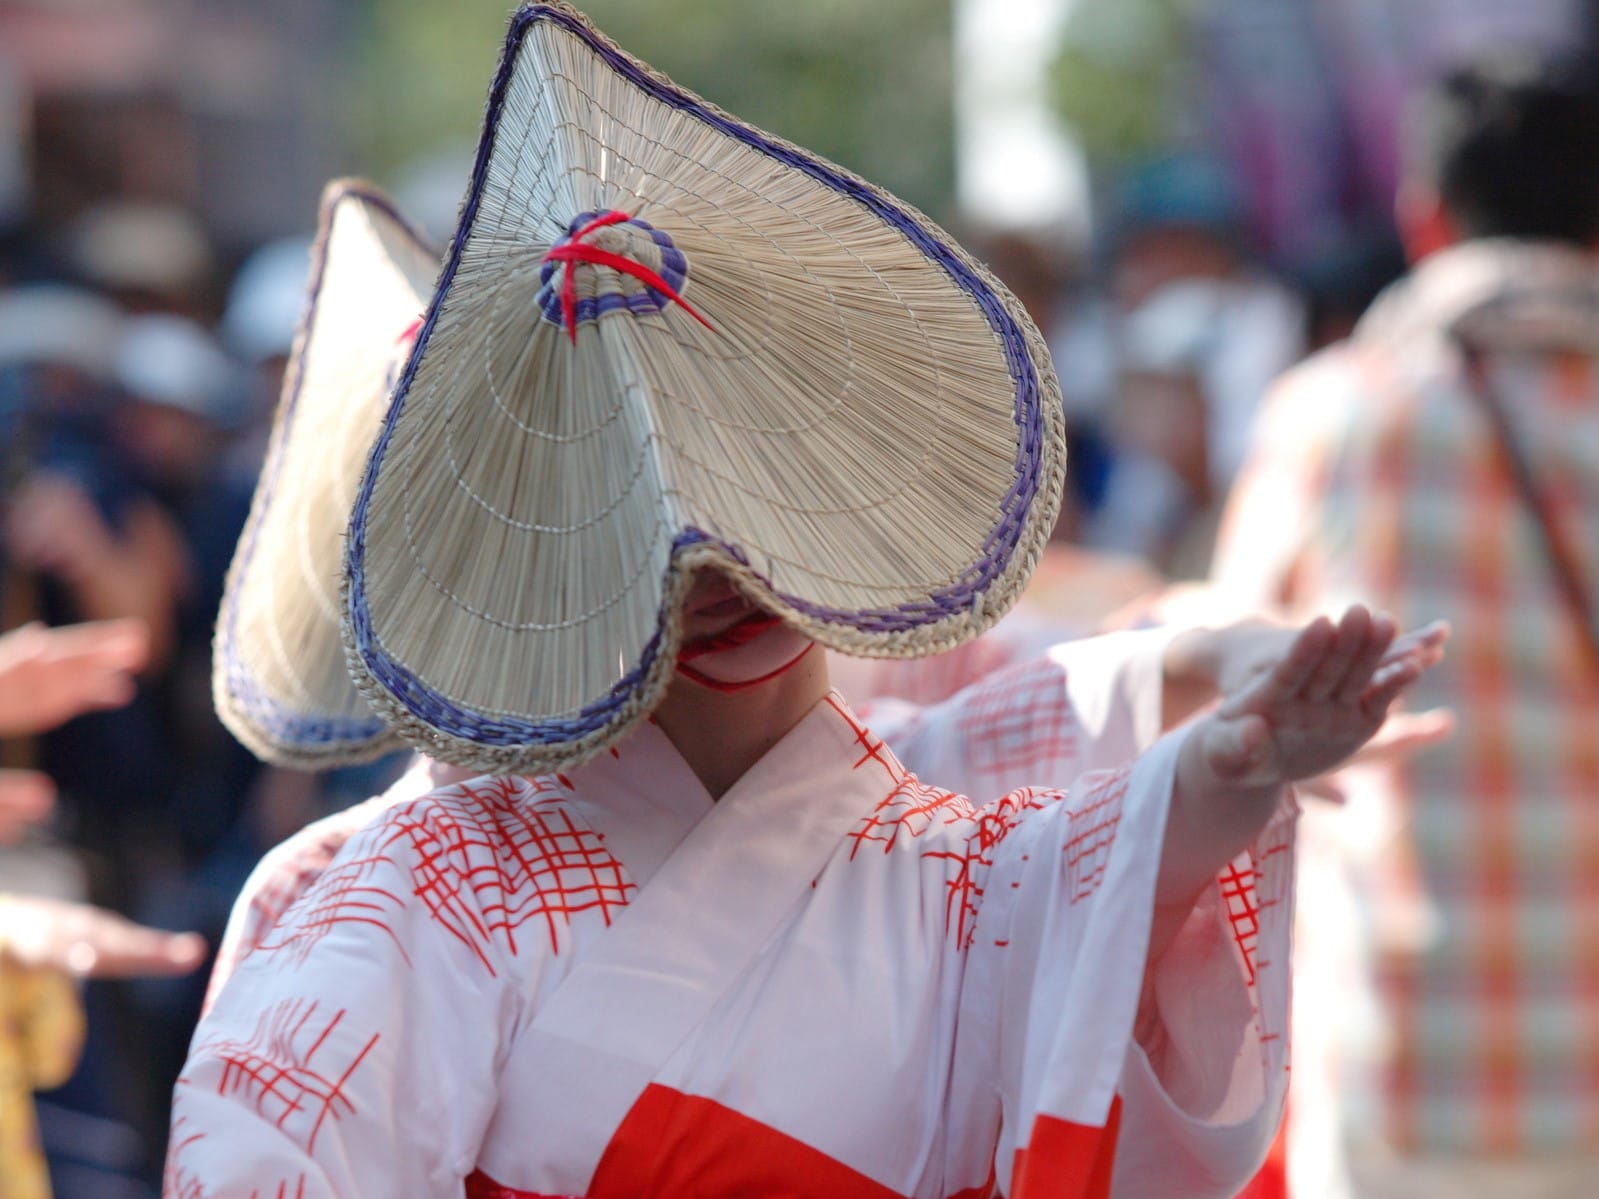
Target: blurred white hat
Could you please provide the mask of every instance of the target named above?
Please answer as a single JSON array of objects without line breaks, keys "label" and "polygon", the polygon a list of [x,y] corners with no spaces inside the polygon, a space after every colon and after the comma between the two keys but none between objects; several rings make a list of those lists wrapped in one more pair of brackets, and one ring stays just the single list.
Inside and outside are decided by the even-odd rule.
[{"label": "blurred white hat", "polygon": [[201,326],[184,318],[167,315],[128,317],[116,356],[116,380],[127,394],[137,400],[185,411],[220,426],[230,425],[239,415],[238,382],[234,366],[215,341]]},{"label": "blurred white hat", "polygon": [[0,294],[0,366],[49,363],[70,366],[98,379],[111,378],[124,319],[118,307],[103,297],[84,289],[58,284],[31,284]]},{"label": "blurred white hat", "polygon": [[306,301],[311,260],[311,239],[296,236],[268,243],[249,257],[237,273],[230,289],[221,326],[222,340],[233,353],[247,362],[258,363],[271,358],[289,355]]},{"label": "blurred white hat", "polygon": [[208,238],[195,216],[172,205],[120,202],[93,207],[72,223],[67,234],[68,251],[79,272],[97,285],[113,290],[137,290],[171,298],[188,298],[205,287],[213,259]]},{"label": "blurred white hat", "polygon": [[1128,369],[1155,374],[1200,373],[1221,337],[1218,326],[1228,302],[1229,286],[1220,280],[1183,279],[1161,288],[1125,317],[1121,331],[1124,364]]},{"label": "blurred white hat", "polygon": [[1201,389],[1208,415],[1209,458],[1213,481],[1220,487],[1229,484],[1248,448],[1255,409],[1271,382],[1304,354],[1304,309],[1296,297],[1273,281],[1258,276],[1239,279],[1182,279],[1164,286],[1124,319],[1120,346],[1124,369],[1152,375],[1191,376]]}]

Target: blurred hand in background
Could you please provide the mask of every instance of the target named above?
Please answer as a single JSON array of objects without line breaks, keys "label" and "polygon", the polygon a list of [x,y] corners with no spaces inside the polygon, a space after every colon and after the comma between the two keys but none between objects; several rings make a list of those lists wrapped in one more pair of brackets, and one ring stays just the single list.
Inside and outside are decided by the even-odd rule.
[{"label": "blurred hand in background", "polygon": [[149,661],[150,637],[147,627],[138,619],[124,618],[50,628],[38,623],[29,623],[0,636],[0,736],[25,735],[45,731],[83,713],[119,707],[130,701],[134,693],[134,677]]},{"label": "blurred hand in background", "polygon": [[0,847],[14,843],[26,829],[41,822],[47,818],[54,806],[55,786],[48,776],[38,771],[13,769],[0,769]]},{"label": "blurred hand in background", "polygon": [[147,627],[146,661],[139,668],[157,668],[167,659],[175,634],[176,609],[190,586],[189,556],[180,532],[159,506],[145,499],[129,503],[120,528],[111,527],[91,497],[75,480],[47,471],[39,471],[28,477],[9,499],[0,532],[0,542],[19,567],[59,582],[71,594],[74,612],[92,621],[137,619]]},{"label": "blurred hand in background", "polygon": [[54,968],[84,978],[128,978],[189,974],[205,960],[206,941],[195,932],[173,933],[144,927],[106,910],[84,904],[43,897],[0,896],[0,954],[24,968]]}]

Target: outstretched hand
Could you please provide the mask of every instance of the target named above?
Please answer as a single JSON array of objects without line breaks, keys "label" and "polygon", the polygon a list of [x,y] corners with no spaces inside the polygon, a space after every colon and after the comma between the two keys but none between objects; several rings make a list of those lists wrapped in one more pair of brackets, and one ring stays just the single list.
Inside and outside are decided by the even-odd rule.
[{"label": "outstretched hand", "polygon": [[1202,758],[1218,781],[1233,787],[1270,787],[1323,774],[1343,764],[1377,734],[1397,697],[1441,657],[1448,627],[1436,623],[1397,640],[1395,623],[1358,605],[1350,608],[1336,624],[1322,616],[1301,630],[1275,665],[1224,699],[1219,709],[1196,729]]},{"label": "outstretched hand", "polygon": [[81,977],[122,978],[189,974],[204,961],[207,946],[197,933],[172,933],[138,925],[112,912],[84,904],[40,897],[4,896],[0,898],[0,950],[22,966],[56,968]]},{"label": "outstretched hand", "polygon": [[37,623],[25,624],[0,636],[0,735],[20,735],[45,731],[81,713],[122,706],[132,699],[135,687],[133,675],[147,663],[150,636],[145,625],[137,619],[116,619],[49,628]]},{"label": "outstretched hand", "polygon": [[1161,861],[1158,901],[1185,910],[1201,887],[1257,836],[1275,810],[1282,784],[1321,776],[1345,763],[1377,734],[1399,694],[1442,657],[1448,626],[1438,623],[1396,639],[1394,622],[1355,605],[1336,623],[1322,616],[1296,633],[1272,667],[1254,674],[1191,727],[1179,753]]},{"label": "outstretched hand", "polygon": [[0,846],[11,845],[19,839],[27,829],[44,821],[52,810],[56,794],[54,785],[48,776],[36,771],[0,768]]}]

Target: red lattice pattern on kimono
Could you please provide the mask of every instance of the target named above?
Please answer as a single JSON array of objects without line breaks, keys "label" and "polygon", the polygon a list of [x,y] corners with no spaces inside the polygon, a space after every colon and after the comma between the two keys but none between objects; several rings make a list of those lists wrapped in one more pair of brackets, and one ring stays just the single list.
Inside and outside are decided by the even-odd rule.
[{"label": "red lattice pattern on kimono", "polygon": [[[973,810],[967,801],[957,819],[968,820],[974,825],[962,853],[929,853],[925,856],[947,858],[958,863],[949,881],[946,908],[946,929],[953,932],[962,948],[969,945],[975,933],[976,916],[996,848],[1028,814],[1065,801],[1063,792],[1022,788],[981,809]],[[1080,806],[1070,812],[1068,835],[1062,851],[1065,859],[1066,891],[1072,904],[1092,895],[1102,881],[1120,818],[1130,771],[1124,769],[1101,776],[1087,791]]]},{"label": "red lattice pattern on kimono", "polygon": [[1258,970],[1272,965],[1257,958],[1262,915],[1282,901],[1282,895],[1263,894],[1263,883],[1274,859],[1292,851],[1290,823],[1281,818],[1274,818],[1256,845],[1229,865],[1220,875],[1218,881],[1228,920],[1251,987],[1255,986]]},{"label": "red lattice pattern on kimono", "polygon": [[[361,840],[372,849],[327,866],[356,830],[338,827],[324,840],[309,846],[279,873],[252,911],[240,953],[289,951],[299,962],[337,926],[354,923],[382,929],[409,964],[409,957],[395,930],[393,917],[415,894],[433,919],[469,949],[490,975],[497,973],[488,953],[497,937],[511,954],[518,953],[518,931],[530,920],[543,922],[552,952],[559,950],[559,933],[577,912],[597,911],[606,924],[637,890],[597,833],[576,821],[564,804],[567,785],[557,778],[507,778],[444,789],[429,797],[390,808]],[[404,890],[380,884],[395,876],[410,876]],[[272,906],[293,901],[281,918],[270,915]]]},{"label": "red lattice pattern on kimono", "polygon": [[826,696],[826,701],[849,726],[856,736],[856,740],[861,752],[851,769],[860,769],[873,763],[883,771],[889,782],[896,784],[907,777],[907,772],[884,742],[858,721],[839,695],[835,692]]},{"label": "red lattice pattern on kimono", "polygon": [[[282,945],[285,938],[273,938],[273,931],[294,903],[319,880],[345,843],[380,810],[376,799],[353,806],[314,825],[318,835],[308,838],[304,832],[285,844],[283,856],[273,855],[246,887],[247,900],[236,936],[225,938],[219,946],[202,1010],[209,1013],[224,983],[240,964],[270,938]],[[301,952],[306,951],[317,938],[308,939]]]},{"label": "red lattice pattern on kimono", "polygon": [[1256,978],[1256,956],[1259,932],[1259,909],[1256,899],[1256,885],[1260,874],[1251,863],[1242,867],[1235,860],[1219,876],[1219,884],[1232,934],[1244,964],[1249,984],[1254,986]]},{"label": "red lattice pattern on kimono", "polygon": [[1071,812],[1068,837],[1063,849],[1067,872],[1067,893],[1074,904],[1093,894],[1102,882],[1121,817],[1131,769],[1125,767],[1112,772],[1086,776],[1094,780],[1087,788],[1083,803]]},{"label": "red lattice pattern on kimono", "polygon": [[[184,1152],[194,1144],[204,1139],[204,1134],[183,1135],[183,1127],[188,1121],[180,1117],[172,1129],[172,1142],[163,1174],[162,1199],[211,1199],[211,1193],[200,1179],[187,1171],[180,1159]],[[256,1187],[251,1190],[248,1199],[305,1199],[306,1176],[302,1174],[292,1181],[284,1180],[267,1189]]]},{"label": "red lattice pattern on kimono", "polygon": [[1020,789],[981,809],[975,809],[963,798],[960,819],[970,823],[971,829],[962,850],[954,853],[928,852],[924,857],[945,859],[953,863],[953,871],[946,883],[945,931],[953,934],[957,944],[963,948],[969,946],[975,933],[976,917],[996,849],[1028,812],[1039,810],[1058,795],[1054,793],[1037,793],[1029,789]]},{"label": "red lattice pattern on kimono", "polygon": [[902,837],[912,839],[920,837],[935,827],[944,827],[973,818],[974,808],[966,798],[944,790],[924,785],[913,776],[907,775],[848,836],[854,843],[850,852],[851,861],[870,844],[880,845],[886,855]]},{"label": "red lattice pattern on kimono", "polygon": [[964,701],[965,736],[971,769],[985,781],[984,791],[1007,790],[1022,782],[1050,780],[1049,767],[1076,756],[1077,728],[1067,697],[1063,669],[1054,662],[1042,659],[1008,669],[975,688]]},{"label": "red lattice pattern on kimono", "polygon": [[594,912],[608,925],[616,912],[625,907],[637,889],[598,833],[576,820],[566,805],[566,788],[555,778],[487,779],[439,791],[426,800],[399,810],[387,822],[394,840],[408,843],[415,893],[435,921],[469,948],[489,973],[496,973],[487,952],[497,938],[515,956],[521,929],[530,922],[544,930],[551,953],[560,951],[560,935],[577,913]]},{"label": "red lattice pattern on kimono", "polygon": [[[912,776],[907,776],[852,833],[851,861],[868,845],[882,846],[882,853],[889,853],[901,839],[916,840],[936,829],[951,829],[964,838],[958,849],[929,849],[921,856],[949,863],[946,906],[946,928],[962,947],[970,943],[977,910],[994,850],[1027,812],[1044,806],[1048,800],[1029,790],[1020,790],[978,810],[966,797],[923,785]],[[952,844],[951,837],[936,837],[938,846]]]},{"label": "red lattice pattern on kimono", "polygon": [[396,864],[388,854],[357,855],[317,872],[311,863],[289,883],[287,879],[278,895],[279,900],[290,895],[289,886],[305,889],[298,899],[293,899],[280,920],[260,927],[260,940],[253,946],[241,942],[239,961],[253,953],[274,954],[285,951],[295,963],[299,964],[332,929],[343,924],[365,924],[379,929],[391,939],[409,966],[410,959],[390,924],[390,917],[405,906],[405,896],[376,883],[373,876],[393,878]]},{"label": "red lattice pattern on kimono", "polygon": [[[210,1193],[202,1181],[188,1170],[182,1160],[187,1150],[205,1138],[203,1133],[190,1134],[186,1131],[187,1117],[178,1117],[173,1126],[168,1154],[163,1173],[162,1190],[163,1199],[210,1199]],[[248,1199],[304,1199],[306,1180],[302,1173],[293,1181],[281,1181],[269,1189],[253,1188]]]},{"label": "red lattice pattern on kimono", "polygon": [[175,1120],[171,1129],[167,1156],[164,1168],[162,1190],[163,1199],[205,1199],[206,1193],[202,1182],[186,1169],[182,1159],[186,1150],[205,1137],[203,1133],[189,1133],[186,1128],[188,1121],[186,1117],[180,1117]]},{"label": "red lattice pattern on kimono", "polygon": [[307,1153],[314,1151],[315,1141],[325,1122],[356,1113],[345,1086],[380,1039],[378,1032],[365,1038],[339,1033],[348,1013],[342,1008],[329,1017],[318,1016],[319,1002],[287,999],[262,1014],[251,1037],[246,1042],[217,1037],[194,1048],[194,1059],[213,1058],[223,1065],[217,1092],[222,1095],[241,1093],[254,1100],[256,1112],[301,1144]]},{"label": "red lattice pattern on kimono", "polygon": [[349,840],[378,814],[377,801],[368,801],[353,806],[316,824],[319,834],[312,840],[296,841],[292,854],[279,860],[275,871],[263,881],[251,898],[238,944],[239,961],[260,945],[288,910],[327,870],[330,864]]},{"label": "red lattice pattern on kimono", "polygon": [[[354,820],[314,841],[298,847],[295,852],[252,898],[240,943],[239,953],[241,958],[260,945],[286,912],[307,889],[322,877],[337,854],[365,821],[364,814],[362,820]],[[349,809],[353,814],[361,809]]]}]

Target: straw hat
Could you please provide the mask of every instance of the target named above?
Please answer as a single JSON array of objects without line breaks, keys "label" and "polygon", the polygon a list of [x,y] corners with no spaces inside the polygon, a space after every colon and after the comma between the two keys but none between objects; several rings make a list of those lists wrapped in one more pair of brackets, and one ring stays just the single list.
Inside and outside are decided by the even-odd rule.
[{"label": "straw hat", "polygon": [[390,387],[437,273],[438,259],[379,192],[361,182],[335,181],[324,190],[307,307],[290,362],[267,456],[250,514],[227,579],[213,654],[213,699],[224,724],[260,758],[286,767],[319,768],[371,759],[398,743],[356,691],[345,668],[340,641],[340,575],[344,530],[364,461],[379,427]]},{"label": "straw hat", "polygon": [[616,739],[655,705],[673,674],[683,600],[695,569],[718,566],[751,598],[829,649],[866,656],[914,656],[945,650],[987,628],[1015,600],[1054,524],[1065,470],[1059,392],[1040,336],[1012,297],[926,217],[855,175],[721,112],[620,50],[564,3],[525,5],[512,17],[462,215],[443,273],[370,459],[353,515],[347,554],[348,650],[361,690],[404,736],[432,755],[475,769],[545,771],[579,761]]}]

